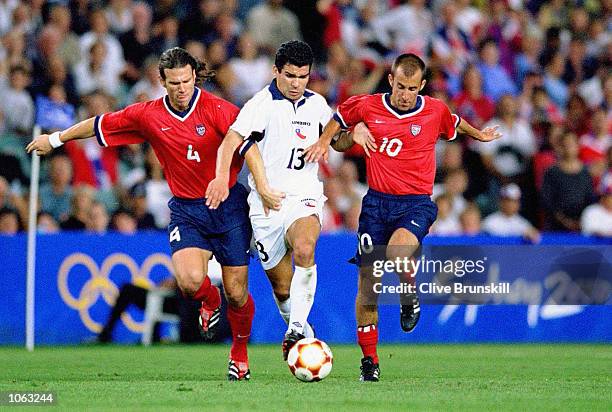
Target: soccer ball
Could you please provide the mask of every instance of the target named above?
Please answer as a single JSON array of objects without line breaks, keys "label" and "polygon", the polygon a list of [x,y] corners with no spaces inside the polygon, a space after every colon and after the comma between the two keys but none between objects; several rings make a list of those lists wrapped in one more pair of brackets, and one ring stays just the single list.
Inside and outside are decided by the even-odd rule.
[{"label": "soccer ball", "polygon": [[299,341],[293,346],[289,352],[287,361],[290,370],[296,378],[302,381],[307,382],[319,381],[328,376],[331,371],[333,362],[333,355],[328,345],[324,342],[315,338],[304,338]]}]

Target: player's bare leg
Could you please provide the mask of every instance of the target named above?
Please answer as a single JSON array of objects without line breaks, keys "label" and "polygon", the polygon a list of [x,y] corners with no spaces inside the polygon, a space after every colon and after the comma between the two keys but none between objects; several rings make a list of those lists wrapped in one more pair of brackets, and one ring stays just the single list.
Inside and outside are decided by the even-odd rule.
[{"label": "player's bare leg", "polygon": [[374,284],[380,280],[374,278],[371,265],[366,267],[360,267],[358,282],[358,290],[355,305],[357,324],[358,324],[357,331],[358,343],[362,349],[363,357],[361,361],[361,373],[360,380],[365,381],[378,381],[380,372],[377,352],[378,332],[377,326],[378,322],[378,317],[377,304],[378,296],[374,291]]},{"label": "player's bare leg", "polygon": [[233,340],[230,355],[228,375],[228,380],[246,380],[250,379],[250,371],[248,365],[248,359],[247,344],[250,337],[255,308],[254,302],[248,291],[248,266],[222,266],[222,274],[225,294],[228,302],[228,309],[227,318],[231,328]]},{"label": "player's bare leg", "polygon": [[221,299],[219,289],[213,285],[207,275],[208,269],[208,262],[213,254],[210,251],[192,247],[179,250],[172,255],[172,259],[178,286],[186,297],[202,302],[200,313],[200,322],[202,334],[209,339],[213,337],[220,320],[220,313]]},{"label": "player's bare leg", "polygon": [[[420,244],[416,236],[405,228],[399,228],[393,234],[388,242],[387,253],[387,259],[391,260],[407,258],[411,258],[419,248]],[[406,332],[411,332],[417,325],[420,315],[420,307],[417,292],[400,295],[400,321],[402,329]],[[412,273],[398,273],[401,282],[409,284],[416,288],[416,280]]]},{"label": "player's bare leg", "polygon": [[295,268],[292,275],[289,293],[291,300],[288,330],[283,343],[283,355],[286,360],[288,352],[297,341],[305,337],[305,332],[308,316],[312,307],[316,290],[317,272],[314,258],[315,248],[320,232],[320,221],[316,215],[300,218],[291,224],[286,234],[286,240],[293,253],[293,257]]}]

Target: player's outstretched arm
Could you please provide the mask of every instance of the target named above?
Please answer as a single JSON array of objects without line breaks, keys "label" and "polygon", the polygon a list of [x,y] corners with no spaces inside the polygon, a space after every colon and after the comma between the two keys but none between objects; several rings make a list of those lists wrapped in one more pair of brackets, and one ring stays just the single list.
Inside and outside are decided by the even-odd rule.
[{"label": "player's outstretched arm", "polygon": [[318,162],[322,157],[326,162],[328,158],[328,150],[332,140],[341,130],[341,125],[336,120],[331,118],[325,127],[322,134],[317,142],[305,149],[304,153],[306,162]]},{"label": "player's outstretched arm", "polygon": [[253,144],[248,150],[245,155],[247,165],[253,177],[257,191],[261,198],[266,216],[269,214],[269,210],[279,210],[281,206],[281,200],[285,197],[285,193],[279,192],[273,189],[269,186],[261,153],[257,145]]},{"label": "player's outstretched arm", "polygon": [[466,134],[474,139],[479,141],[486,142],[494,140],[499,138],[503,135],[497,131],[498,127],[497,125],[492,127],[487,127],[482,130],[479,130],[475,128],[462,118],[457,128],[457,132],[461,134]]},{"label": "player's outstretched arm", "polygon": [[229,195],[229,178],[231,165],[234,153],[243,141],[243,137],[234,130],[229,129],[221,144],[218,149],[217,154],[215,177],[209,184],[205,192],[206,204],[210,209],[216,209],[220,203],[226,200]]},{"label": "player's outstretched arm", "polygon": [[33,139],[26,147],[27,154],[35,150],[38,155],[48,155],[52,150],[61,146],[68,141],[78,139],[85,139],[95,136],[94,125],[95,118],[93,117],[78,123],[63,131],[58,131],[51,134],[42,134]]}]

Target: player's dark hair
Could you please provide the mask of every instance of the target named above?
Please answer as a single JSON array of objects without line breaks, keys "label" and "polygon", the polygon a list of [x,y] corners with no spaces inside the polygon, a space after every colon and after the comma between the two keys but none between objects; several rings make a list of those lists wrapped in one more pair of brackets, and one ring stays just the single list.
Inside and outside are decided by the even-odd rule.
[{"label": "player's dark hair", "polygon": [[200,85],[206,81],[212,79],[215,75],[214,71],[208,69],[205,63],[195,58],[184,49],[179,47],[174,47],[163,52],[159,61],[159,71],[161,78],[165,80],[165,69],[170,69],[181,68],[189,64],[196,73],[196,84]]},{"label": "player's dark hair", "polygon": [[418,56],[412,53],[404,54],[397,57],[394,62],[392,66],[392,72],[395,76],[396,71],[401,68],[404,74],[408,77],[412,77],[417,71],[421,71],[422,75],[422,78],[425,78],[426,70],[426,66],[424,61]]},{"label": "player's dark hair", "polygon": [[311,48],[307,43],[296,40],[291,40],[280,45],[275,57],[275,66],[280,72],[285,65],[286,64],[291,64],[300,67],[307,65],[311,67],[313,63],[314,59],[313,53]]}]

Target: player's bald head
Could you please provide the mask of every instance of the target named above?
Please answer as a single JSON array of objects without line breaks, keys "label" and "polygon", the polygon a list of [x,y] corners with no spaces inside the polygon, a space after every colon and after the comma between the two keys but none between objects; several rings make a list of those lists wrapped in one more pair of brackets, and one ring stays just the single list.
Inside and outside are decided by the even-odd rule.
[{"label": "player's bald head", "polygon": [[422,74],[421,78],[425,78],[426,66],[423,60],[418,56],[409,52],[408,54],[403,54],[397,57],[394,62],[392,66],[392,73],[395,77],[399,69],[407,77],[412,77],[419,72]]}]

